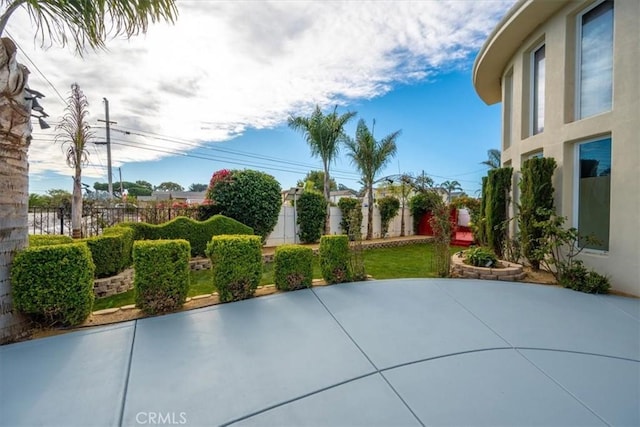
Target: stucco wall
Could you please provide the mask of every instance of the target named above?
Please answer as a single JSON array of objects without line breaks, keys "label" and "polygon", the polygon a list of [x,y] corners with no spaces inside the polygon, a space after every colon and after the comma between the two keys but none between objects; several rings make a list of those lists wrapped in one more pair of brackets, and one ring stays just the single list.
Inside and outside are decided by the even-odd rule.
[{"label": "stucco wall", "polygon": [[[574,1],[569,3],[529,34],[505,66],[500,77],[503,83],[508,72],[513,71],[511,144],[506,148],[503,140],[502,162],[518,171],[522,163],[532,152],[543,151],[544,157],[555,157],[558,167],[554,179],[556,194],[556,205],[560,214],[568,218],[567,226],[573,226],[574,202],[574,166],[575,144],[596,137],[611,135],[612,151],[610,239],[608,252],[583,252],[582,258],[588,266],[610,277],[613,288],[619,291],[640,296],[640,172],[640,37],[638,31],[640,27],[640,1],[615,1],[614,13],[613,106],[610,112],[579,120],[574,119],[575,43],[575,15],[594,2],[588,1]],[[546,46],[545,128],[542,133],[529,137],[529,51],[543,40]],[[507,120],[505,106],[503,101],[503,119]]]}]

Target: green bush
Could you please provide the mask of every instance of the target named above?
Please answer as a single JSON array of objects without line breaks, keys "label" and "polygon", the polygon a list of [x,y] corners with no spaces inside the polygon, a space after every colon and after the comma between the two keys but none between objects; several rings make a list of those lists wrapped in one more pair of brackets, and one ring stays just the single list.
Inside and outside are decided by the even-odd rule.
[{"label": "green bush", "polygon": [[14,305],[19,311],[33,316],[36,320],[46,322],[50,324],[76,325],[82,323],[91,312],[94,299],[93,287],[94,265],[87,245],[83,243],[74,243],[70,244],[27,248],[16,255],[11,271]]},{"label": "green bush", "polygon": [[522,252],[535,271],[539,269],[541,260],[538,256],[539,252],[540,242],[543,237],[542,229],[537,225],[541,222],[549,219],[550,214],[554,209],[554,189],[552,183],[553,174],[557,164],[553,158],[532,158],[524,161],[521,169],[522,177],[519,183],[520,193],[520,203],[518,211],[518,222],[520,233]]},{"label": "green bush", "polygon": [[[207,198],[220,209],[221,214],[234,219],[252,228],[255,234],[261,236],[264,242],[277,223],[282,201],[281,194],[281,187],[274,177],[262,172],[251,170],[224,170],[214,173],[207,194]],[[220,179],[220,172],[225,172]]]},{"label": "green bush", "polygon": [[109,277],[119,273],[121,269],[125,255],[123,253],[123,238],[121,234],[114,234],[112,235],[104,235],[91,237],[83,240],[89,248],[95,267],[95,277],[100,278]]},{"label": "green bush", "polygon": [[485,207],[486,229],[488,245],[498,257],[501,257],[507,232],[509,197],[511,187],[512,167],[504,167],[502,168],[493,169],[488,172],[486,187],[486,199]]},{"label": "green bush", "polygon": [[390,221],[396,216],[400,208],[400,201],[396,197],[390,196],[380,198],[377,202],[381,217],[381,223],[382,235],[383,237],[387,234]]},{"label": "green bush", "polygon": [[484,267],[488,268],[497,266],[498,260],[496,256],[491,249],[480,247],[476,248],[469,249],[464,252],[464,258],[466,263],[478,267]]},{"label": "green bush", "polygon": [[260,237],[245,235],[221,235],[214,236],[207,246],[206,254],[211,259],[214,284],[218,290],[220,301],[225,302],[241,300],[252,297],[260,281],[262,274],[262,254],[261,249],[262,243]]},{"label": "green bush", "polygon": [[329,284],[347,282],[351,280],[351,272],[349,268],[350,263],[349,240],[347,235],[326,235],[321,237],[319,248],[320,263],[323,279]]},{"label": "green bush", "polygon": [[136,306],[146,313],[152,314],[176,310],[184,304],[190,285],[190,269],[189,265],[190,253],[190,246],[187,240],[166,240],[150,241],[135,241],[133,248],[133,255],[135,272],[134,279],[135,298]]},{"label": "green bush", "polygon": [[49,245],[56,245],[73,243],[73,239],[71,237],[64,235],[29,235],[29,247],[35,247]]},{"label": "green bush", "polygon": [[605,276],[603,276],[594,271],[588,271],[581,260],[575,260],[569,265],[562,265],[559,275],[559,284],[567,288],[581,292],[598,294],[603,293],[608,293],[610,286],[609,279]]},{"label": "green bush", "polygon": [[185,217],[178,217],[165,223],[157,225],[142,223],[122,223],[121,225],[134,229],[134,240],[183,239],[189,241],[191,248],[191,256],[205,256],[206,248],[208,243],[213,236],[225,234],[253,234],[253,230],[249,227],[231,218],[221,215],[215,215],[205,221],[198,221]]},{"label": "green bush", "polygon": [[[349,236],[350,240],[355,240],[355,236],[354,233],[359,232],[363,218],[361,202],[357,199],[344,197],[338,200],[338,206],[340,209],[342,214],[342,218],[340,223],[343,233]],[[352,223],[353,225],[353,231],[352,228]]]},{"label": "green bush", "polygon": [[116,235],[121,237],[121,258],[120,271],[132,265],[133,261],[132,254],[135,233],[133,229],[129,227],[115,226],[113,227],[105,228],[103,231],[103,236],[111,236]]},{"label": "green bush", "polygon": [[295,290],[311,286],[313,275],[313,251],[311,248],[297,245],[284,245],[276,247],[274,258],[274,264],[275,284],[277,289],[285,291]]},{"label": "green bush", "polygon": [[297,205],[297,223],[299,226],[299,235],[301,243],[314,243],[319,240],[323,232],[326,218],[327,204],[322,194],[311,191],[306,191],[298,198]]}]

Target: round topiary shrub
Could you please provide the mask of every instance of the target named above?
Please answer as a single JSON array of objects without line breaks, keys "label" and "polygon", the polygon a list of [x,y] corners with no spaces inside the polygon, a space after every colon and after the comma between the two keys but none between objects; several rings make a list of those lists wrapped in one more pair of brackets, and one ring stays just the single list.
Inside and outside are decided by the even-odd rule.
[{"label": "round topiary shrub", "polygon": [[93,289],[94,265],[90,252],[86,244],[82,243],[69,244],[28,248],[18,253],[15,257],[11,272],[14,304],[18,310],[33,317],[37,322],[45,322],[49,325],[58,324],[71,326],[81,324],[90,313],[93,305],[94,297]]},{"label": "round topiary shrub", "polygon": [[289,291],[310,287],[312,283],[313,271],[313,251],[311,248],[298,245],[284,245],[276,247],[274,261],[275,285],[278,290]]},{"label": "round topiary shrub", "polygon": [[282,201],[281,196],[281,187],[274,177],[265,173],[253,170],[222,170],[214,173],[207,191],[207,199],[219,209],[219,213],[236,220],[252,228],[255,234],[261,236],[264,242],[277,223]]},{"label": "round topiary shrub", "polygon": [[350,257],[348,236],[344,235],[326,235],[321,237],[319,248],[320,264],[323,277],[328,284],[347,282],[351,280],[351,272],[349,266],[349,261]]}]

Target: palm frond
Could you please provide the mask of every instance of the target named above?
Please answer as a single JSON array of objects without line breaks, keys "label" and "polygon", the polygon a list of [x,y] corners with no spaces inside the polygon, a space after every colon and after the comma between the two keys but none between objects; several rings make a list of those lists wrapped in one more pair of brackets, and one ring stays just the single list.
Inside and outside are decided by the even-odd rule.
[{"label": "palm frond", "polygon": [[178,12],[174,0],[20,0],[11,2],[4,0],[8,5],[0,19],[0,36],[14,9],[25,6],[36,29],[36,37],[40,39],[42,46],[47,45],[47,41],[59,43],[64,46],[72,40],[78,53],[82,54],[85,47],[90,47],[94,49],[104,48],[107,38],[123,35],[128,38],[138,34],[146,32],[150,24],[163,20],[173,23],[177,17]]}]

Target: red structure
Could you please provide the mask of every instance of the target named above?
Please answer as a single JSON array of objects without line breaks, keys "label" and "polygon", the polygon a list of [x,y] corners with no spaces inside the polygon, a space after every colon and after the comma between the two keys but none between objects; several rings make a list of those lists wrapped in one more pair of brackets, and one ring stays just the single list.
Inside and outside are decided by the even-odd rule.
[{"label": "red structure", "polygon": [[[451,244],[453,246],[460,246],[469,247],[473,242],[473,234],[470,227],[458,225],[458,213],[457,209],[452,209],[450,215],[450,219],[453,225]],[[423,214],[419,221],[417,233],[419,235],[433,236],[434,234],[430,221],[433,216],[432,212],[428,212]]]}]

